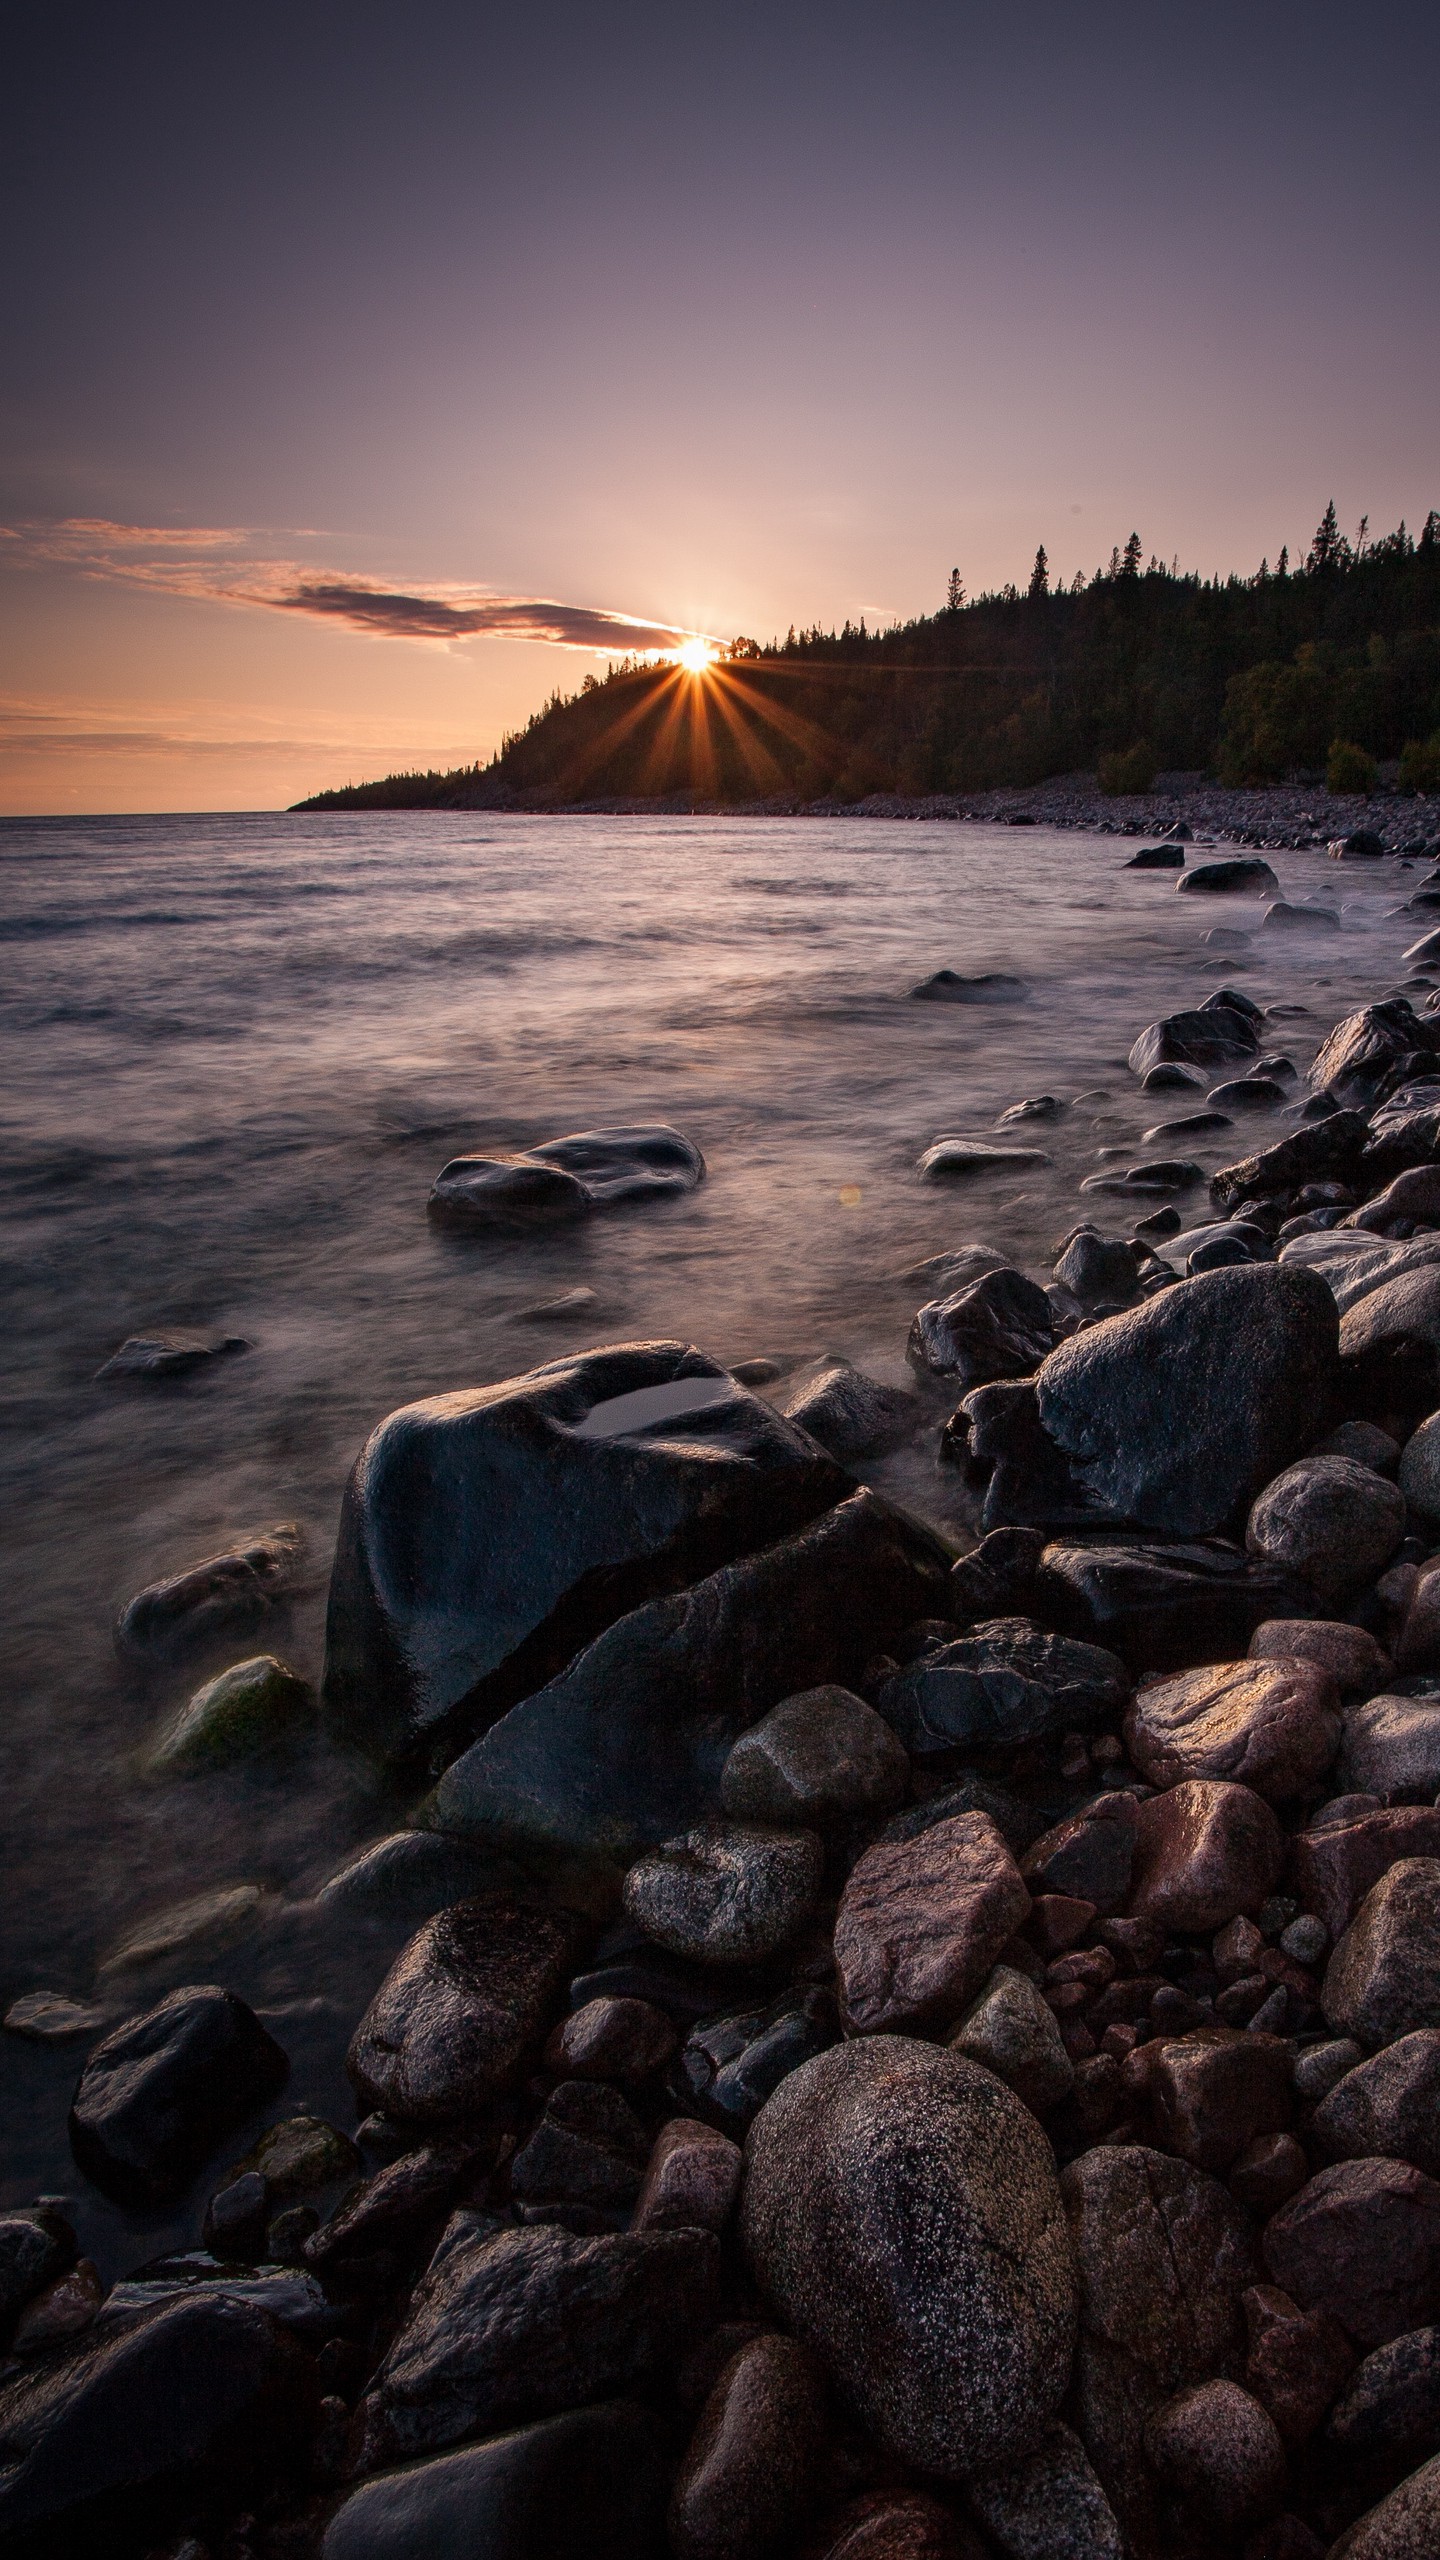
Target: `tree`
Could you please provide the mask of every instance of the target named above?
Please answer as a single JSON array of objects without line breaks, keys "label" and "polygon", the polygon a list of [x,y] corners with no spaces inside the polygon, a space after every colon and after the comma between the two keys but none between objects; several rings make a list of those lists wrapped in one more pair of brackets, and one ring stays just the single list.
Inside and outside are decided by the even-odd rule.
[{"label": "tree", "polygon": [[1037,549],[1027,592],[1031,598],[1045,597],[1049,591],[1049,578],[1047,554],[1043,544]]},{"label": "tree", "polygon": [[957,612],[964,606],[966,599],[966,591],[957,566],[950,573],[947,590],[946,609],[952,612]]},{"label": "tree", "polygon": [[1136,578],[1139,574],[1142,555],[1142,546],[1138,532],[1132,531],[1123,550],[1119,574],[1127,578]]},{"label": "tree", "polygon": [[1339,529],[1336,507],[1333,498],[1328,504],[1313,538],[1305,563],[1306,572],[1311,575],[1325,574],[1344,566],[1348,559],[1349,547]]}]

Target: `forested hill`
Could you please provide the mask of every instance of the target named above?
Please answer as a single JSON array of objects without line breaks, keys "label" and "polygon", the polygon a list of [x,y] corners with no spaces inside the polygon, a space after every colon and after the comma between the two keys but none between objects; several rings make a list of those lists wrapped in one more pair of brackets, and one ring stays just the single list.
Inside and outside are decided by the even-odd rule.
[{"label": "forested hill", "polygon": [[1432,511],[1418,540],[1405,531],[1349,543],[1329,509],[1304,564],[1209,581],[1142,559],[1138,536],[1092,581],[1052,591],[1041,552],[1029,586],[965,601],[956,575],[944,611],[885,631],[800,632],[767,646],[740,639],[699,676],[668,663],[623,664],[548,703],[488,766],[403,776],[318,795],[302,807],[548,807],[688,794],[709,803],[853,801],[884,790],[909,796],[976,791],[1098,768],[1105,788],[1146,789],[1156,769],[1209,769],[1229,783],[1265,783],[1323,770],[1338,740],[1365,758],[1403,758],[1410,779],[1440,789],[1440,515]]}]

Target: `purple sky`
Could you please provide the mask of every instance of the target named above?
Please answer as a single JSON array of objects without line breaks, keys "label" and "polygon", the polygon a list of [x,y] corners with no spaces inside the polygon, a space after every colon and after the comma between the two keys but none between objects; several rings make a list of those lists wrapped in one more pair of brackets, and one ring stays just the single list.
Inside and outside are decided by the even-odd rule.
[{"label": "purple sky", "polygon": [[71,9],[30,7],[3,89],[5,225],[0,572],[0,809],[260,807],[398,764],[467,761],[604,658],[680,627],[725,635],[934,609],[955,562],[971,590],[1025,576],[1038,541],[1059,573],[1093,569],[1126,534],[1208,572],[1304,546],[1327,498],[1379,529],[1440,503],[1440,198],[1433,147],[1440,27],[1434,8],[994,6],[534,7]]}]

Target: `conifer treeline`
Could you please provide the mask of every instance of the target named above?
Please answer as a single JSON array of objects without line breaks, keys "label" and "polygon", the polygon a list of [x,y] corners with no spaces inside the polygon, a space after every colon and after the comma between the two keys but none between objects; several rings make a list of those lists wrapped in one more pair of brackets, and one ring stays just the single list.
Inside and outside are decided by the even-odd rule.
[{"label": "conifer treeline", "polygon": [[1136,533],[1095,577],[1053,590],[1043,547],[1024,594],[1015,585],[968,601],[957,569],[941,612],[884,630],[790,631],[783,642],[735,641],[709,676],[693,682],[669,666],[627,661],[546,704],[486,767],[407,775],[320,796],[303,806],[558,806],[609,797],[695,796],[723,803],[967,792],[1097,768],[1114,789],[1143,788],[1157,769],[1211,770],[1228,783],[1260,783],[1322,772],[1337,740],[1375,759],[1401,758],[1419,786],[1440,789],[1440,514],[1432,510],[1420,535],[1344,536],[1330,505],[1302,565],[1263,562],[1255,575],[1205,579],[1144,556]]}]

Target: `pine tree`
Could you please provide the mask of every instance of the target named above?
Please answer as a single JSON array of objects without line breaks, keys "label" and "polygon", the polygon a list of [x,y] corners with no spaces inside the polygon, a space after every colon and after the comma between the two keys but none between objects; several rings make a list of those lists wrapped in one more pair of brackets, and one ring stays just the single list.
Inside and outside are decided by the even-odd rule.
[{"label": "pine tree", "polygon": [[1142,546],[1138,532],[1132,531],[1124,547],[1120,567],[1120,575],[1132,579],[1138,577],[1142,555]]},{"label": "pine tree", "polygon": [[1049,591],[1049,577],[1047,553],[1042,543],[1037,549],[1027,592],[1031,598],[1045,597]]},{"label": "pine tree", "polygon": [[1289,573],[1288,545],[1284,545],[1277,561],[1276,576],[1280,579],[1285,579]]},{"label": "pine tree", "polygon": [[1328,504],[1313,539],[1305,564],[1307,574],[1321,574],[1341,566],[1349,548],[1339,530],[1336,507],[1333,498]]},{"label": "pine tree", "polygon": [[966,600],[966,592],[958,567],[953,567],[949,577],[947,592],[946,609],[953,612],[961,610]]}]

